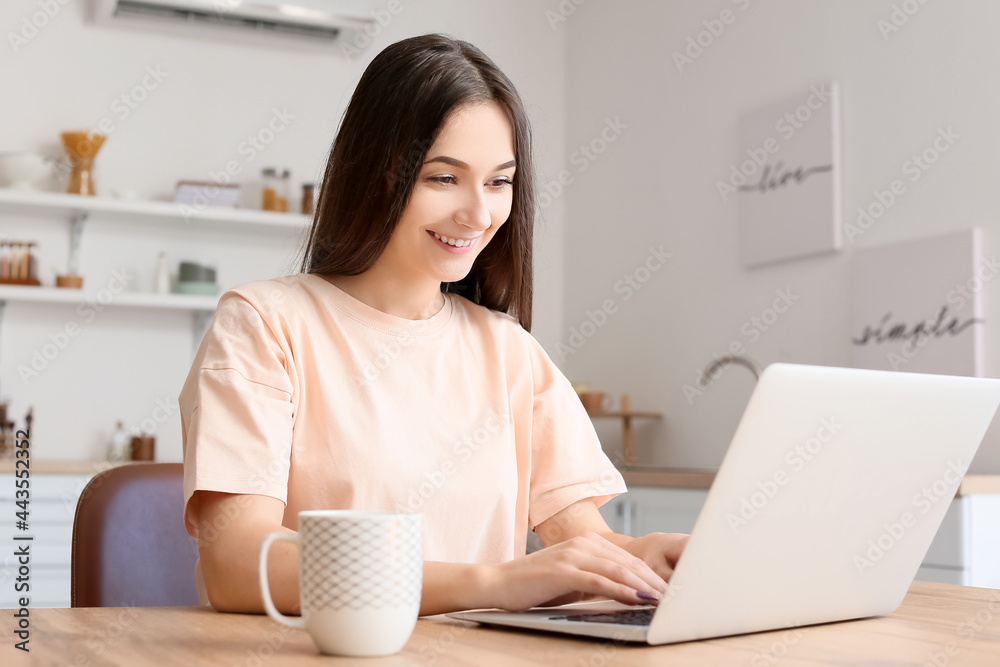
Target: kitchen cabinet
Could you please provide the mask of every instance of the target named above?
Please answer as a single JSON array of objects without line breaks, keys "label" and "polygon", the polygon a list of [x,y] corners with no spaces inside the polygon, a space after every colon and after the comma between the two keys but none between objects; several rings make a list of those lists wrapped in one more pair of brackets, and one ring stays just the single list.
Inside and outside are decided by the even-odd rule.
[{"label": "kitchen cabinet", "polygon": [[[77,502],[85,486],[100,465],[94,462],[94,473],[76,474],[31,474],[28,530],[22,531],[15,528],[15,489],[13,472],[6,472],[0,476],[0,507],[3,511],[0,520],[0,581],[0,608],[13,608],[19,596],[28,596],[31,607],[70,607],[71,576],[72,530]],[[15,591],[20,564],[14,555],[15,545],[28,544],[30,557],[29,592]],[[13,542],[14,535],[34,537],[30,542]]]},{"label": "kitchen cabinet", "polygon": [[692,489],[630,487],[629,492],[613,499],[601,508],[602,515],[615,532],[636,536],[654,532],[669,532],[690,533],[708,495],[708,490]]},{"label": "kitchen cabinet", "polygon": [[[919,580],[1000,589],[1000,506],[1000,492],[956,496],[953,501],[931,545],[915,578]],[[601,507],[601,513],[615,532],[636,536],[654,532],[691,532],[708,494],[708,489],[666,488],[631,486],[629,492],[613,499]],[[980,482],[987,476],[976,476],[977,485],[986,486]]]},{"label": "kitchen cabinet", "polygon": [[1000,588],[1000,495],[969,495],[958,497],[954,499],[916,577],[921,580],[989,588]]}]

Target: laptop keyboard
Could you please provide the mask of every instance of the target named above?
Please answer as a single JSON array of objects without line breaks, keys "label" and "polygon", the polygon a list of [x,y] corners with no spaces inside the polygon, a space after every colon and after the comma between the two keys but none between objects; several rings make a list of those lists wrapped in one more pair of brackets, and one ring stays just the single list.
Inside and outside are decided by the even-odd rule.
[{"label": "laptop keyboard", "polygon": [[650,624],[656,609],[650,608],[637,610],[624,610],[611,612],[557,616],[548,617],[553,620],[563,620],[584,622],[605,623],[642,626]]}]

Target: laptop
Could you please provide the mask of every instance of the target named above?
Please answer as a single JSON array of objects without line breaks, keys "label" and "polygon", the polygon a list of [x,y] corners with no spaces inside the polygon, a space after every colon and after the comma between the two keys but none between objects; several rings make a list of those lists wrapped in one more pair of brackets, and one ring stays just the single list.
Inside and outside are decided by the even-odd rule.
[{"label": "laptop", "polygon": [[988,428],[1000,402],[1000,380],[776,363],[767,367],[757,383],[664,596],[656,607],[633,607],[608,600],[519,612],[479,611],[448,614],[463,620],[658,645],[890,614],[900,605]]}]

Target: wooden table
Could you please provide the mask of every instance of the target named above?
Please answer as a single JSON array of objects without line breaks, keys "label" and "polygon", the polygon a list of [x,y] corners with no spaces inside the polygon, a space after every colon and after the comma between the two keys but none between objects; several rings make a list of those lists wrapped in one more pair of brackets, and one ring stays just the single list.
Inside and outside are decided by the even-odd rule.
[{"label": "wooden table", "polygon": [[207,608],[95,608],[30,610],[30,655],[14,649],[16,623],[11,610],[4,610],[0,665],[157,666],[220,665],[254,667],[308,664],[330,664],[407,667],[461,665],[515,667],[522,665],[557,667],[632,665],[708,666],[733,664],[770,667],[872,665],[958,667],[1000,665],[1000,591],[915,581],[901,607],[890,616],[657,647],[558,636],[515,630],[489,629],[443,617],[422,618],[402,653],[384,658],[345,659],[320,656],[307,633],[281,626],[262,615],[222,614]]}]

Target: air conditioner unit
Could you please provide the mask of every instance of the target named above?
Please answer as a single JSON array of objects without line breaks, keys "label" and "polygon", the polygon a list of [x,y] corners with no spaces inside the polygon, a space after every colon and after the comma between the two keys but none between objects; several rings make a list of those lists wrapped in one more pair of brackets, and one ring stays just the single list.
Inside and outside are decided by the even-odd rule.
[{"label": "air conditioner unit", "polygon": [[356,50],[355,43],[368,43],[370,37],[357,34],[367,29],[371,35],[375,26],[374,11],[370,0],[94,0],[92,18],[96,24],[151,28],[178,34],[198,35],[279,46],[334,49],[340,48],[345,54]]}]

